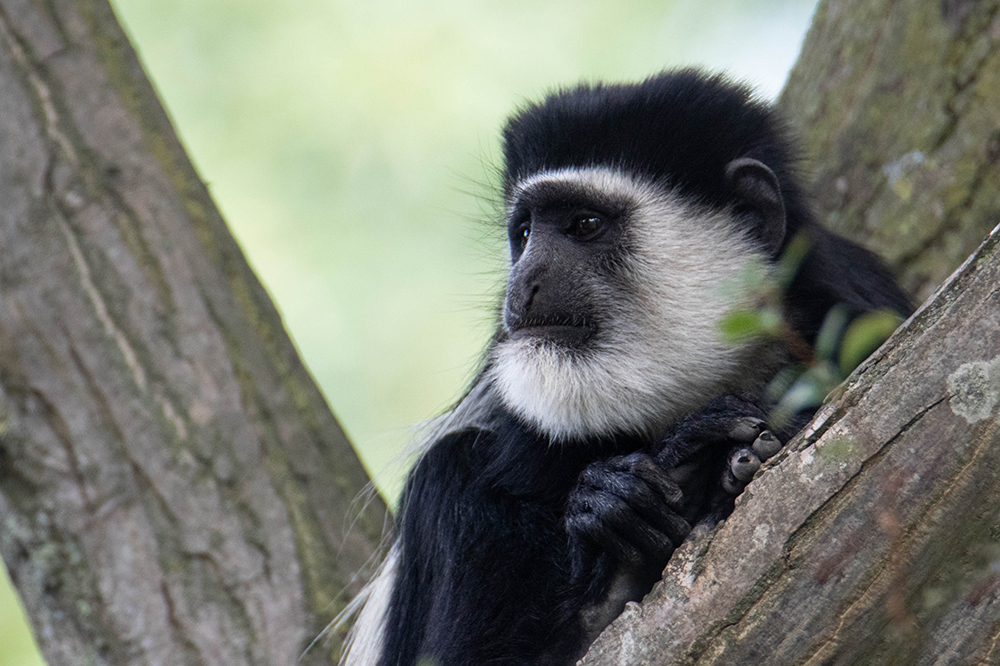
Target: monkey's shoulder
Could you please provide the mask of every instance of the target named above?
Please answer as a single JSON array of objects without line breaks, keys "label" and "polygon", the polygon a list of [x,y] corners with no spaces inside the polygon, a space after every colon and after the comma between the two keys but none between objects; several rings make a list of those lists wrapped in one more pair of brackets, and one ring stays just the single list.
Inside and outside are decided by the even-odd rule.
[{"label": "monkey's shoulder", "polygon": [[509,413],[504,413],[487,428],[473,427],[444,435],[430,445],[410,473],[403,498],[404,511],[409,511],[414,504],[438,505],[442,501],[455,502],[506,501],[527,502],[560,507],[583,469],[589,464],[628,445],[594,441],[572,446],[556,446],[544,435],[540,434]]}]

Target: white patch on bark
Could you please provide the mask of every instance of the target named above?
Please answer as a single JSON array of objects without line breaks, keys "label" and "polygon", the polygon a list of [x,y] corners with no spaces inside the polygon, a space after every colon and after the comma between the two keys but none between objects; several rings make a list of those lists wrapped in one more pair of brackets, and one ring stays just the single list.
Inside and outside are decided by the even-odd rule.
[{"label": "white patch on bark", "polygon": [[992,416],[1000,399],[1000,355],[990,361],[974,362],[963,364],[946,379],[951,396],[949,403],[953,412],[971,424]]},{"label": "white patch on bark", "polygon": [[756,549],[762,549],[766,546],[771,529],[769,525],[765,523],[762,523],[755,528],[752,539]]}]

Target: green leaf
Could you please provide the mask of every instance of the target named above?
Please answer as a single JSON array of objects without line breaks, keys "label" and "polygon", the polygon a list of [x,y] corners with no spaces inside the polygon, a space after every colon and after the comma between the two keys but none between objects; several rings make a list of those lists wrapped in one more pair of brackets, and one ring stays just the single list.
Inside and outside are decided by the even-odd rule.
[{"label": "green leaf", "polygon": [[765,331],[760,310],[736,310],[726,314],[720,323],[719,328],[724,340],[732,343],[744,341],[749,338],[765,335]]},{"label": "green leaf", "polygon": [[836,355],[838,343],[849,321],[849,315],[846,306],[841,303],[831,308],[825,316],[814,345],[815,357],[820,360],[833,361]]},{"label": "green leaf", "polygon": [[781,291],[785,292],[797,273],[813,244],[812,238],[805,231],[800,231],[790,240],[778,261],[775,273],[775,279]]},{"label": "green leaf", "polygon": [[897,313],[887,310],[880,310],[859,316],[849,325],[841,345],[840,360],[840,370],[844,377],[850,374],[855,368],[888,339],[902,321]]},{"label": "green leaf", "polygon": [[776,337],[780,335],[783,320],[780,312],[770,307],[758,307],[760,308],[735,310],[726,314],[720,322],[719,327],[723,340],[731,343],[744,342],[749,338],[769,336],[767,337]]},{"label": "green leaf", "polygon": [[780,398],[768,417],[771,425],[777,428],[781,428],[798,412],[816,407],[822,404],[829,392],[839,384],[841,380],[836,368],[830,362],[820,362],[808,368],[805,372],[801,374]]}]

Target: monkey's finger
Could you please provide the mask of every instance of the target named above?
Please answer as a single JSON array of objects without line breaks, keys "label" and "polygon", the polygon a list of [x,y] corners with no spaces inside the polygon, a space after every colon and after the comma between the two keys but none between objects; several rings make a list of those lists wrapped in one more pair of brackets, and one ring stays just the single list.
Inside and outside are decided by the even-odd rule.
[{"label": "monkey's finger", "polygon": [[769,430],[764,430],[752,444],[752,448],[762,460],[766,460],[773,456],[780,451],[782,447],[782,443],[774,433]]},{"label": "monkey's finger", "polygon": [[731,424],[726,434],[729,439],[739,442],[752,443],[766,429],[766,424],[764,420],[753,416],[746,416],[734,420]]},{"label": "monkey's finger", "polygon": [[[658,494],[659,500],[674,509],[679,510],[683,502],[683,493],[681,488],[670,476],[664,468],[659,465],[649,456],[643,453],[637,453],[624,456],[618,456],[607,461],[608,467],[618,473],[628,475],[620,478],[626,483],[628,476],[644,483]],[[581,480],[589,478],[587,472],[591,470],[593,464],[581,476]],[[616,489],[619,494],[625,498],[628,494],[627,487],[623,492]]]},{"label": "monkey's finger", "polygon": [[749,482],[761,466],[761,461],[753,449],[746,447],[742,447],[732,452],[729,459],[729,466],[732,473],[735,478],[744,483]]},{"label": "monkey's finger", "polygon": [[604,469],[599,471],[585,470],[580,479],[580,489],[586,488],[593,491],[607,493],[620,499],[633,509],[645,513],[653,513],[665,510],[665,501],[661,492],[641,478],[631,473],[614,471]]},{"label": "monkey's finger", "polygon": [[679,546],[687,537],[690,534],[691,526],[684,518],[677,514],[672,512],[663,512],[650,517],[649,520],[659,532],[667,536],[675,547]]},{"label": "monkey's finger", "polygon": [[722,474],[721,485],[724,490],[731,495],[739,495],[747,485],[735,476],[730,466],[726,466]]},{"label": "monkey's finger", "polygon": [[635,464],[632,469],[633,474],[644,481],[658,493],[663,502],[673,509],[678,510],[682,507],[684,499],[683,491],[677,482],[673,480],[666,470],[655,462],[649,456],[643,455]]},{"label": "monkey's finger", "polygon": [[644,552],[653,555],[660,553],[668,540],[665,535],[658,536],[636,516],[630,516],[626,506],[619,499],[612,496],[606,496],[602,498],[592,498],[589,503],[600,507],[597,511],[571,514],[567,516],[567,531],[576,538],[590,541],[620,560],[631,563],[640,563],[645,559]]},{"label": "monkey's finger", "polygon": [[[578,488],[573,494],[567,514],[567,527],[580,528],[592,539],[618,551],[616,555],[623,557],[631,557],[618,541],[626,541],[641,553],[657,557],[679,545],[690,531],[690,526],[684,519],[661,505],[651,506],[638,506],[633,498],[623,498],[609,492],[588,488]],[[579,513],[597,517],[597,523],[587,517],[574,523],[575,518]],[[583,511],[579,511],[578,507],[584,507]]]},{"label": "monkey's finger", "polygon": [[[632,519],[608,526],[617,538],[611,541],[627,544],[627,548],[622,548],[619,556],[633,563],[665,560],[690,532],[690,527],[686,522],[673,514],[664,514],[664,519],[669,531],[665,531],[635,515]],[[634,558],[637,553],[640,559]]]}]

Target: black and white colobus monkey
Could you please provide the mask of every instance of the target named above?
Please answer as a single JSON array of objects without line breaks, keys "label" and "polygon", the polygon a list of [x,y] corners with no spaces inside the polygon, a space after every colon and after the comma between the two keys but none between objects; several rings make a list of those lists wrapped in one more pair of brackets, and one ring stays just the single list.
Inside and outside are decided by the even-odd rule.
[{"label": "black and white colobus monkey", "polygon": [[793,235],[809,233],[812,247],[784,296],[785,319],[811,345],[828,309],[841,302],[856,313],[886,307],[908,315],[909,302],[875,255],[816,226],[793,168],[795,151],[775,110],[725,78],[685,70],[657,75],[638,84],[584,85],[552,94],[512,115],[504,130],[503,188],[511,261],[503,314],[484,365],[466,396],[442,422],[409,476],[398,508],[398,537],[380,573],[369,586],[345,662],[367,666],[446,666],[571,664],[630,599],[639,599],[659,577],[670,555],[700,519],[723,515],[758,465],[781,444],[765,427],[763,388],[790,359],[781,342],[756,338],[737,344],[720,339],[719,325],[728,312],[749,305],[740,280],[752,268],[767,273]]}]

